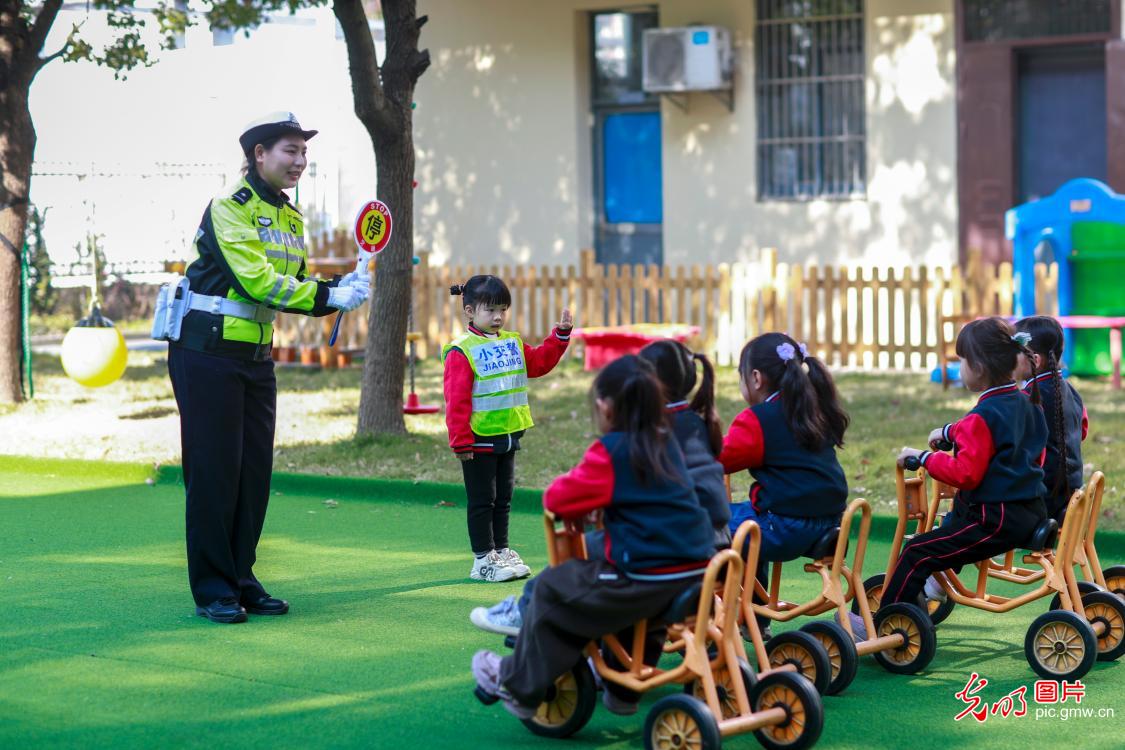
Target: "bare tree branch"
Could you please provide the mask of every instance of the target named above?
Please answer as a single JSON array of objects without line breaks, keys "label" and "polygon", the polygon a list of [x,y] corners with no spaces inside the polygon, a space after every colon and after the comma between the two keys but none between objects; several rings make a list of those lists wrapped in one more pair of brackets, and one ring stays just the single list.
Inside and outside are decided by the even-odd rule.
[{"label": "bare tree branch", "polygon": [[25,55],[29,57],[33,56],[37,58],[42,50],[48,35],[62,6],[62,0],[46,0],[37,15],[29,33],[28,44],[24,51]]},{"label": "bare tree branch", "polygon": [[47,56],[39,59],[38,68],[41,69],[55,59],[62,57],[66,52],[69,46],[65,45],[55,52]]},{"label": "bare tree branch", "polygon": [[[388,47],[383,67],[384,84],[388,91],[389,98],[396,99],[396,94],[411,92],[420,75],[429,67],[429,51],[418,51],[418,43],[421,28],[428,20],[428,16],[416,17],[416,0],[384,0],[382,5],[387,32]],[[404,106],[408,102],[400,102]]]},{"label": "bare tree branch", "polygon": [[374,43],[361,0],[333,0],[333,11],[341,26],[347,47],[355,113],[360,120],[369,130],[388,131],[393,128],[394,119],[389,115]]}]

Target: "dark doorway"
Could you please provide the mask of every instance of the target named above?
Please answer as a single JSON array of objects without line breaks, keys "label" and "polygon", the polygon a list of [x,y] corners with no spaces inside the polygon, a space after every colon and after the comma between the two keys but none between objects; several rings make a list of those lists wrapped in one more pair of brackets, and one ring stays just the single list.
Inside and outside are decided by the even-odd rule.
[{"label": "dark doorway", "polygon": [[1084,177],[1107,181],[1107,158],[1105,44],[1026,48],[1018,52],[1018,101],[1017,204],[1051,195],[1067,180]]}]

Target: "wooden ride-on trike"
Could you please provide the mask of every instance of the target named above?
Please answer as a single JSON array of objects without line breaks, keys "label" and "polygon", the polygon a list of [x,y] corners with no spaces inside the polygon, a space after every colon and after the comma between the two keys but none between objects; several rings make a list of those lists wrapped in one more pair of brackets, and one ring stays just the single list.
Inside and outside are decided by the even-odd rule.
[{"label": "wooden ride-on trike", "polygon": [[[1101,512],[1101,505],[1104,488],[1104,474],[1095,471],[1085,487],[1090,503],[1088,526],[1074,554],[1074,563],[1081,571],[1084,579],[1078,582],[1079,593],[1083,595],[1100,590],[1109,590],[1125,600],[1125,566],[1113,566],[1103,571],[1095,544],[1097,527]],[[991,559],[977,563],[978,567],[988,565],[988,575],[993,578],[1019,584],[1031,584],[1043,581],[1045,573],[1041,567],[1030,568],[1017,566],[1015,562],[1016,550],[1010,550],[1003,556],[1003,562]],[[936,479],[926,473],[930,488],[930,499],[926,519],[921,528],[933,529],[941,522],[943,501],[952,501],[956,493],[955,488]],[[934,625],[939,624],[948,617],[956,604],[950,597],[944,602],[930,600],[925,603]],[[938,451],[952,451],[954,447],[951,441],[941,440],[933,446]],[[1042,553],[1052,560],[1056,560],[1053,544]],[[911,471],[919,467],[911,461]],[[1051,609],[1056,609],[1057,602],[1053,602]]]},{"label": "wooden ride-on trike", "polygon": [[[1042,569],[1041,584],[1034,589],[1013,598],[987,593],[991,565],[984,561],[976,566],[978,574],[975,588],[968,588],[951,569],[933,574],[950,600],[956,604],[995,613],[1008,612],[1047,596],[1056,596],[1052,609],[1036,618],[1028,629],[1024,644],[1025,656],[1033,670],[1041,677],[1058,680],[1075,680],[1086,674],[1096,660],[1115,660],[1125,651],[1125,602],[1103,590],[1082,596],[1072,565],[1055,565],[1054,558],[1072,561],[1088,525],[1090,508],[1089,492],[1076,491],[1070,499],[1061,531],[1054,519],[1045,519],[1026,543],[1023,563]],[[909,477],[903,468],[896,469],[899,515],[886,573],[868,579],[864,584],[868,607],[877,607],[884,583],[893,573],[905,542],[914,535],[931,530],[934,518],[927,503],[926,472],[914,459],[907,459],[907,469],[918,473]],[[914,534],[906,534],[911,521],[916,522]],[[1046,554],[1052,547],[1057,551],[1054,556]]]},{"label": "wooden ride-on trike", "polygon": [[[669,684],[683,685],[683,693],[664,696],[653,705],[646,718],[643,737],[645,750],[718,750],[724,737],[752,731],[762,745],[772,750],[809,748],[819,739],[823,725],[823,705],[813,685],[794,672],[776,673],[759,680],[738,650],[737,605],[740,595],[743,561],[733,550],[722,550],[711,559],[702,579],[680,594],[658,618],[636,622],[628,649],[614,633],[586,646],[586,657],[560,678],[534,717],[523,722],[535,734],[550,737],[568,737],[581,729],[593,715],[597,691],[590,663],[602,679],[641,694]],[[545,522],[550,564],[556,566],[571,558],[587,557],[581,521],[562,521],[547,512]],[[651,624],[657,627],[674,622],[683,653],[683,660],[667,670],[644,662],[646,637]],[[612,669],[603,657],[602,646],[612,652],[622,669]],[[715,611],[719,601],[735,603],[733,608]]]},{"label": "wooden ride-on trike", "polygon": [[[871,508],[865,499],[855,499],[846,509],[839,526],[824,535],[807,554],[811,561],[804,564],[804,571],[820,576],[821,592],[811,600],[799,604],[781,600],[780,593],[782,564],[773,562],[768,593],[756,578],[760,545],[756,528],[740,527],[732,543],[734,549],[747,550],[740,618],[747,630],[759,664],[768,663],[775,668],[786,663],[804,664],[813,660],[801,654],[799,636],[815,638],[829,656],[830,670],[826,694],[836,694],[846,688],[856,675],[859,655],[871,655],[890,672],[912,674],[924,668],[933,658],[936,646],[932,626],[924,612],[912,605],[895,606],[875,616],[861,596],[856,610],[863,620],[868,638],[856,642],[847,613],[847,603],[855,599],[855,592],[862,591],[861,572],[871,525]],[[802,616],[815,616],[833,611],[839,612],[839,623],[832,620],[818,620],[805,624],[800,630],[782,633],[764,644],[756,620],[758,614],[783,623]],[[859,530],[851,568],[847,563],[848,540],[856,513],[860,515]],[[776,643],[784,635],[794,640]],[[756,598],[747,594],[756,591]]]},{"label": "wooden ride-on trike", "polygon": [[[1094,591],[1107,590],[1125,599],[1125,565],[1118,565],[1103,569],[1095,544],[1097,528],[1100,517],[1105,480],[1103,473],[1099,471],[1092,474],[1084,489],[1090,499],[1089,520],[1081,544],[1075,549],[1074,562],[1084,578],[1078,582],[1079,592],[1084,595]],[[1043,579],[1043,570],[1016,566],[1014,550],[1007,553],[1002,563],[995,560],[989,560],[989,575],[994,578],[1021,584],[1035,583]],[[943,492],[943,497],[952,495],[949,487],[933,479],[934,493]],[[1054,559],[1054,550],[1045,551]],[[932,511],[936,515],[936,506]]]}]

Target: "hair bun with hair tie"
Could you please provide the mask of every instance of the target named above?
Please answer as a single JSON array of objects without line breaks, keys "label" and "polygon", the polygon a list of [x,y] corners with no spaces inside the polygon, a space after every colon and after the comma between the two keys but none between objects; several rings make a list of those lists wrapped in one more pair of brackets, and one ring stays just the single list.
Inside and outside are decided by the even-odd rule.
[{"label": "hair bun with hair tie", "polygon": [[784,363],[795,359],[797,349],[791,344],[786,341],[775,348],[778,356]]},{"label": "hair bun with hair tie", "polygon": [[450,288],[450,292],[451,296],[459,296],[463,295],[464,290],[465,286],[462,284],[453,284]]},{"label": "hair bun with hair tie", "polygon": [[1032,340],[1032,336],[1029,332],[1021,331],[1012,335],[1011,339],[1022,348],[1028,347]]}]

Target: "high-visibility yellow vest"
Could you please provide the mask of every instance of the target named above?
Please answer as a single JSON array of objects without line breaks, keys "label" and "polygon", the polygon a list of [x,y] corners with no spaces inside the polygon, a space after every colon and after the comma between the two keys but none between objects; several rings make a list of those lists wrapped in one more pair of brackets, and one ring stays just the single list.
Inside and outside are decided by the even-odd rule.
[{"label": "high-visibility yellow vest", "polygon": [[525,430],[533,426],[528,400],[528,380],[522,340],[517,332],[500,331],[497,338],[481,336],[468,331],[443,348],[442,362],[452,349],[458,349],[465,355],[474,373],[470,427],[475,434],[482,436],[503,435]]}]

